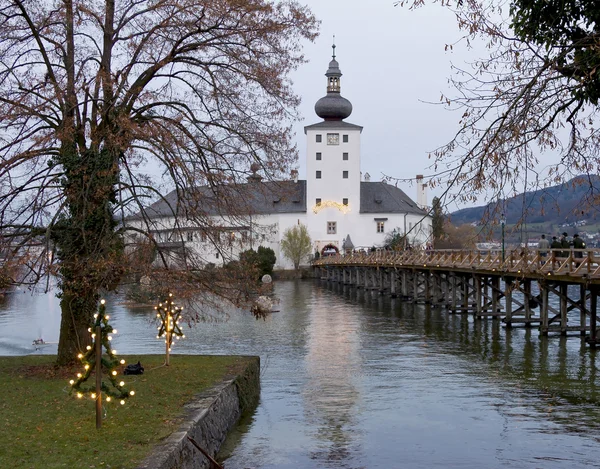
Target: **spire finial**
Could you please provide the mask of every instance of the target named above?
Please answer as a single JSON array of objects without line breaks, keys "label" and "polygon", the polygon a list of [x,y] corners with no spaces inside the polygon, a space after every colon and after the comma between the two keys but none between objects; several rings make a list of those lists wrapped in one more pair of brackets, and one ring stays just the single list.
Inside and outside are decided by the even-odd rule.
[{"label": "spire finial", "polygon": [[333,35],[333,44],[332,46],[333,52],[332,56],[335,61],[335,47],[336,49],[335,40],[335,35]]}]

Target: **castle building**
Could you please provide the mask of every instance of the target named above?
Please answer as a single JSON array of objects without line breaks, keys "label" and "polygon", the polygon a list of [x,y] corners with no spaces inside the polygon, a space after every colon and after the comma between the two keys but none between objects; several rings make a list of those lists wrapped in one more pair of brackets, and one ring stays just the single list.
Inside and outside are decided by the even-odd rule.
[{"label": "castle building", "polygon": [[[352,104],[341,95],[341,71],[335,55],[335,44],[332,59],[325,75],[327,79],[327,94],[315,103],[315,112],[322,120],[304,128],[307,141],[306,168],[306,180],[299,180],[297,171],[293,172],[291,181],[264,181],[255,173],[248,178],[249,182],[222,189],[235,195],[244,205],[234,217],[220,211],[211,211],[211,200],[224,195],[206,187],[200,188],[205,212],[211,217],[210,227],[176,224],[174,207],[179,207],[175,190],[162,200],[146,208],[144,214],[137,214],[138,220],[151,220],[151,230],[159,246],[166,250],[194,253],[202,263],[220,263],[236,256],[241,251],[262,245],[274,249],[277,259],[276,268],[291,268],[291,262],[280,253],[280,242],[286,229],[301,223],[307,226],[315,252],[326,253],[383,246],[389,233],[404,234],[412,246],[424,246],[431,239],[431,219],[426,210],[426,188],[421,176],[417,176],[417,204],[400,189],[385,182],[371,181],[368,173],[362,176],[360,163],[362,127],[345,121],[352,113]],[[136,217],[131,217],[130,223],[135,223]]]}]

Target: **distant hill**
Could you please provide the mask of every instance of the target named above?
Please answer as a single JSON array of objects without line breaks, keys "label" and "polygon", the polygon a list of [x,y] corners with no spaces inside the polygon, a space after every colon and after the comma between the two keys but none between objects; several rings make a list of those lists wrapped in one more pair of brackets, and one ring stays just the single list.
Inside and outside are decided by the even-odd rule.
[{"label": "distant hill", "polygon": [[592,175],[589,176],[578,176],[562,184],[534,191],[526,192],[517,196],[482,206],[462,209],[450,214],[450,220],[455,225],[485,222],[489,215],[498,207],[498,213],[504,213],[509,226],[523,221],[529,224],[540,223],[559,226],[568,223],[572,224],[584,220],[593,223],[600,222],[600,176]]}]

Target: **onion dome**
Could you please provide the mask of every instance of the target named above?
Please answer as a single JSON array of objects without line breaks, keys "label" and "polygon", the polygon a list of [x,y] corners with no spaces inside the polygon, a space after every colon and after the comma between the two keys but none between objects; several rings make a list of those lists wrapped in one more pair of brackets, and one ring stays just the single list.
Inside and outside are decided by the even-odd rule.
[{"label": "onion dome", "polygon": [[342,120],[350,116],[352,109],[352,105],[348,99],[341,97],[340,90],[341,88],[340,83],[342,74],[335,56],[335,43],[333,46],[333,55],[326,73],[327,81],[327,95],[317,101],[315,105],[315,111],[318,116],[326,120]]}]

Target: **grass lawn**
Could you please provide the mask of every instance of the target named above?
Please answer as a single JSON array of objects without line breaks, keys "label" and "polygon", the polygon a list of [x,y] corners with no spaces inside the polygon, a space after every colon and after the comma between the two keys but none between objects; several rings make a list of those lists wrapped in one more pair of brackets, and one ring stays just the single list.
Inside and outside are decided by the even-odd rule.
[{"label": "grass lawn", "polygon": [[104,403],[105,417],[100,430],[95,429],[95,403],[89,398],[80,400],[68,394],[70,387],[68,382],[81,367],[72,370],[56,369],[53,365],[55,358],[51,356],[0,357],[0,460],[4,468],[67,468],[72,469],[95,468],[134,468],[151,450],[153,445],[177,429],[182,417],[182,406],[200,392],[221,381],[224,377],[235,375],[244,369],[248,361],[242,357],[172,355],[170,367],[163,366],[164,355],[124,356],[128,364],[140,360],[145,369],[144,375],[123,376],[128,388],[136,392],[123,406],[116,402]]}]

